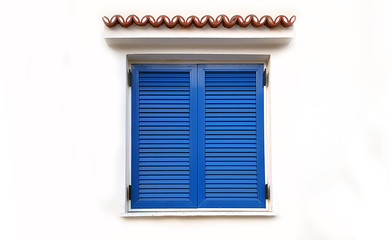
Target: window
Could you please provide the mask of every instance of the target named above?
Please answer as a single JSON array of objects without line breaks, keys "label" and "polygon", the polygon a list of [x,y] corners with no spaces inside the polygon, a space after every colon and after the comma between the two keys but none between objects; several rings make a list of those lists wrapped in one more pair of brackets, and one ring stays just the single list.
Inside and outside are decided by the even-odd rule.
[{"label": "window", "polygon": [[266,208],[264,153],[264,105],[263,64],[212,64],[200,65],[192,64],[182,65],[134,64],[132,68],[132,107],[131,140],[132,144],[131,177],[131,209],[164,208]]}]

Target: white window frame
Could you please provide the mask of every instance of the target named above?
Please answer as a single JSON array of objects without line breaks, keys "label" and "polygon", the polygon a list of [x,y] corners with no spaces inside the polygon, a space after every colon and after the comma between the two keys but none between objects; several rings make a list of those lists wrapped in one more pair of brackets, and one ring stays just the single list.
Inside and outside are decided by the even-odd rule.
[{"label": "white window frame", "polygon": [[[131,87],[127,86],[126,95],[126,155],[125,188],[125,207],[122,217],[137,217],[160,216],[276,216],[276,212],[273,209],[273,200],[271,170],[271,141],[270,126],[271,122],[270,107],[270,79],[268,75],[269,82],[265,88],[264,102],[265,156],[265,183],[268,184],[270,191],[269,199],[266,199],[266,208],[220,208],[172,209],[131,209],[130,199],[128,201],[128,187],[131,183],[131,113]],[[132,64],[222,64],[237,63],[242,64],[263,63],[269,76],[271,54],[266,54],[191,54],[183,54],[126,54],[126,70],[130,69]],[[128,79],[128,75],[125,77]]]}]

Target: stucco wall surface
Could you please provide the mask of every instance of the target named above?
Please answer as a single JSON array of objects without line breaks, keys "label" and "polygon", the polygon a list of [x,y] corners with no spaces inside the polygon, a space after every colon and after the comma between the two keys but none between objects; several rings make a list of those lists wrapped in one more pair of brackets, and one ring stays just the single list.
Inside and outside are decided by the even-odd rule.
[{"label": "stucco wall surface", "polygon": [[[137,1],[75,1],[71,0],[49,1],[32,1],[3,1],[0,8],[1,29],[0,52],[0,239],[12,240],[17,239],[158,239],[162,240],[191,239],[391,239],[392,193],[392,73],[390,66],[392,59],[392,35],[390,23],[391,1],[357,1],[351,0],[312,1],[308,0],[280,1]],[[104,27],[101,16],[124,15],[187,15],[250,14],[276,16],[280,14],[297,16],[294,39],[287,46],[274,50],[271,73],[271,118],[274,207],[278,217],[260,217],[120,218],[124,208],[125,148],[125,106],[126,90],[125,73],[127,49],[108,46],[103,37]]]}]

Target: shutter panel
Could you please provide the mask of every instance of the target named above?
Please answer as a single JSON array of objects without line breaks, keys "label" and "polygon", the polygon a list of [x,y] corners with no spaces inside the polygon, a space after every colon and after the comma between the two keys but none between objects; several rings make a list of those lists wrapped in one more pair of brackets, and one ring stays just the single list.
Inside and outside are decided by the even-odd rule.
[{"label": "shutter panel", "polygon": [[198,161],[198,206],[208,208],[266,208],[265,194],[264,153],[263,88],[263,64],[254,65],[199,65],[198,70],[198,124],[198,146],[199,150]]},{"label": "shutter panel", "polygon": [[197,104],[197,65],[132,65],[132,192],[131,208],[197,208]]}]

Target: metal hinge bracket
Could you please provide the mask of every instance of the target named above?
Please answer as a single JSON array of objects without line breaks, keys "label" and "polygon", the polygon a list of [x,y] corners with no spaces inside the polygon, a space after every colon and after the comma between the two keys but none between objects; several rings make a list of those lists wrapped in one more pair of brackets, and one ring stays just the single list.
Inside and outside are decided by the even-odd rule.
[{"label": "metal hinge bracket", "polygon": [[128,193],[127,191],[128,196],[128,200],[131,200],[131,185],[129,185],[128,188]]},{"label": "metal hinge bracket", "polygon": [[265,197],[266,199],[270,199],[270,188],[268,184],[266,184],[265,187]]},{"label": "metal hinge bracket", "polygon": [[128,80],[128,86],[131,87],[132,85],[132,73],[130,69],[128,71],[128,77],[127,82]]},{"label": "metal hinge bracket", "polygon": [[266,69],[264,69],[263,78],[263,82],[264,86],[268,86],[268,78],[267,74]]}]

